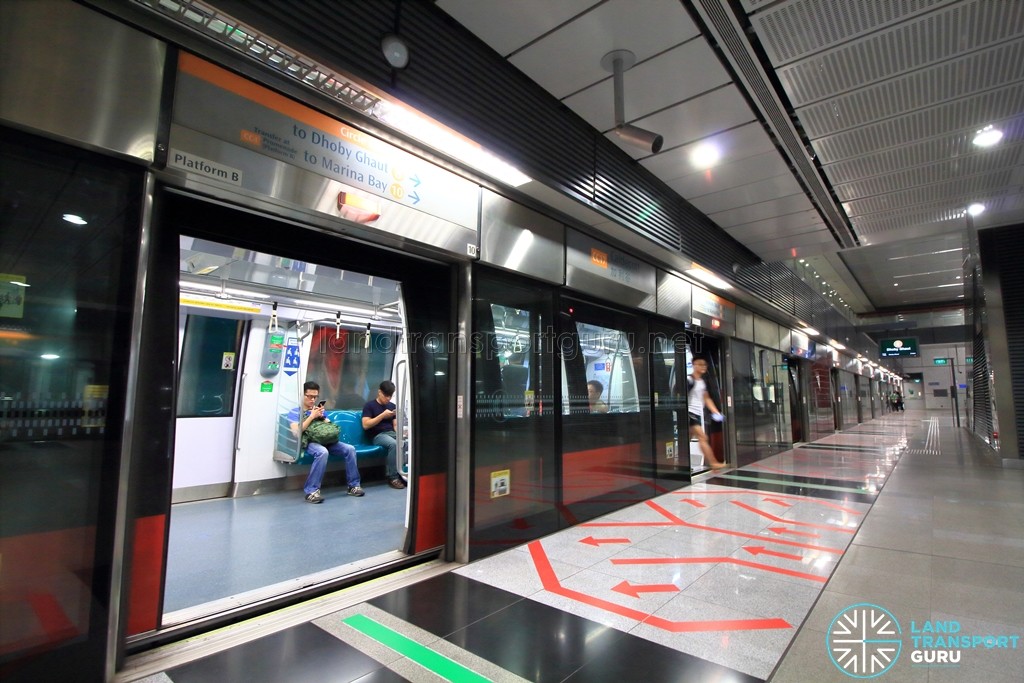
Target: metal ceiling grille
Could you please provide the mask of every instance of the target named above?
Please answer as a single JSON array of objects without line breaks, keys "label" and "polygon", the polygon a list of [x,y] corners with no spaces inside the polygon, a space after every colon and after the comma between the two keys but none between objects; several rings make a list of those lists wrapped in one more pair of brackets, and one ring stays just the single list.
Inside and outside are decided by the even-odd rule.
[{"label": "metal ceiling grille", "polygon": [[1014,169],[1010,168],[999,171],[970,176],[910,189],[905,191],[869,196],[858,200],[848,201],[845,205],[848,213],[851,217],[915,206],[938,206],[955,210],[966,208],[960,199],[980,195],[987,186],[1007,186],[1011,184],[1015,175]]},{"label": "metal ceiling grille", "polygon": [[973,131],[978,125],[978,110],[989,112],[990,121],[1017,117],[1024,108],[1024,83],[1001,90],[983,94],[969,101],[959,100],[928,109],[914,111],[901,116],[815,140],[811,142],[823,165],[849,158],[870,155],[878,150],[901,145],[908,141],[947,136],[951,130]]},{"label": "metal ceiling grille", "polygon": [[[926,193],[936,201],[941,201],[950,195],[945,194],[949,188],[942,185],[951,179],[966,180],[958,194],[973,191],[970,178],[980,176],[987,182],[1002,182],[1008,179],[1005,173],[1011,173],[1017,165],[1022,148],[1018,146],[989,151],[986,155],[976,154],[955,158],[943,162],[924,166],[910,166],[906,171],[868,178],[850,183],[836,183],[834,188],[838,197],[843,201],[887,193],[894,187],[901,188],[927,187],[934,191]],[[1003,169],[997,174],[991,174],[993,168]]]},{"label": "metal ceiling grille", "polygon": [[[862,178],[905,172],[913,167],[939,163],[944,164],[974,163],[990,159],[1001,165],[1020,152],[1020,145],[1005,147],[1001,150],[982,150],[971,143],[971,135],[965,133],[952,142],[948,137],[928,139],[893,148],[881,149],[869,156],[850,159],[824,165],[825,173],[836,186]],[[1024,119],[996,122],[1009,140],[1024,140]],[[906,187],[902,183],[894,187]],[[1014,152],[1003,152],[1012,148]]]},{"label": "metal ceiling grille", "polygon": [[[978,2],[956,4],[923,16],[919,20],[877,33],[781,68],[777,72],[793,106],[800,107],[844,93],[933,64],[950,60],[1015,37],[1024,20],[1024,2],[988,2],[983,9]],[[956,40],[936,41],[933,36],[956,36]]]},{"label": "metal ceiling grille", "polygon": [[764,10],[757,15],[758,29],[763,36],[764,46],[774,64],[781,65],[840,42],[861,36],[917,14],[957,0],[873,0],[869,1],[833,0],[800,0]]},{"label": "metal ceiling grille", "polygon": [[886,80],[874,86],[860,88],[856,91],[809,106],[796,108],[805,131],[811,138],[818,138],[879,120],[898,116],[909,110],[969,97],[996,88],[1014,84],[1024,78],[1024,42],[1018,41],[996,47],[953,62],[946,62],[899,78]]}]

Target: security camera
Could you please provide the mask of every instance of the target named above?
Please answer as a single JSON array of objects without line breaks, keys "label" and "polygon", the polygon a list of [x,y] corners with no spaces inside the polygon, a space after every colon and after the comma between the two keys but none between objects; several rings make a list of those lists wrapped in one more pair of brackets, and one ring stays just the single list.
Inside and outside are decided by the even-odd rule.
[{"label": "security camera", "polygon": [[652,153],[656,154],[662,149],[664,141],[662,135],[628,124],[624,124],[615,128],[614,132],[620,139],[629,144],[648,150]]}]

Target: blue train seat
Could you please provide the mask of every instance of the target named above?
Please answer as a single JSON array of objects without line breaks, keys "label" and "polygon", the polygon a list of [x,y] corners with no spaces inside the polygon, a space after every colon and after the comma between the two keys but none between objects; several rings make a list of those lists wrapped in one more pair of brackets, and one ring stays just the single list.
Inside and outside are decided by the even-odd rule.
[{"label": "blue train seat", "polygon": [[[329,419],[340,427],[340,440],[355,447],[358,461],[368,460],[374,458],[384,458],[385,450],[382,446],[374,445],[371,439],[362,428],[361,424],[362,412],[354,410],[327,410],[326,414]],[[281,415],[278,420],[279,442],[288,445],[288,452],[294,453],[298,446],[298,439],[291,433],[289,420],[287,415]],[[294,464],[311,464],[313,458],[304,450]],[[341,459],[333,454],[328,457],[333,462]]]}]

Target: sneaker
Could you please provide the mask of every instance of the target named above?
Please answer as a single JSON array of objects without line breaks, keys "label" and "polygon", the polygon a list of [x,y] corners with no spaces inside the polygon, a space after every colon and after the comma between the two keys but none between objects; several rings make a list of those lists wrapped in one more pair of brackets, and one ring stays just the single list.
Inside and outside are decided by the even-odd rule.
[{"label": "sneaker", "polygon": [[360,497],[365,495],[363,489],[359,486],[350,486],[348,489],[348,496]]},{"label": "sneaker", "polygon": [[318,489],[313,492],[307,495],[305,499],[308,503],[318,504],[322,503],[324,499],[323,498],[319,489]]},{"label": "sneaker", "polygon": [[388,484],[391,488],[398,489],[406,489],[407,485],[404,479],[399,476],[397,476],[388,480]]}]

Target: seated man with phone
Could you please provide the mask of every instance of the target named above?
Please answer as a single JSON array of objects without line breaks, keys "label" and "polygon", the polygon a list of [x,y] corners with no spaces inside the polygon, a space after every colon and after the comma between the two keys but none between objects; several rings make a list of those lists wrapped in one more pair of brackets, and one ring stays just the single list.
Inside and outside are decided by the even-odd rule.
[{"label": "seated man with phone", "polygon": [[348,488],[348,495],[358,497],[364,496],[356,460],[356,451],[354,447],[339,440],[340,431],[325,415],[326,401],[319,400],[320,385],[315,382],[309,381],[303,385],[303,408],[300,421],[300,411],[297,407],[289,413],[290,426],[293,433],[300,438],[302,448],[314,458],[311,468],[303,489],[306,502],[317,504],[324,502],[320,489],[330,453],[344,458]]},{"label": "seated man with phone", "polygon": [[380,383],[376,398],[366,403],[363,408],[362,417],[362,427],[372,438],[373,443],[384,447],[386,451],[386,473],[388,485],[395,489],[403,489],[407,487],[407,483],[397,470],[397,441],[394,420],[398,408],[391,401],[395,391],[395,384],[389,380],[385,380]]}]

